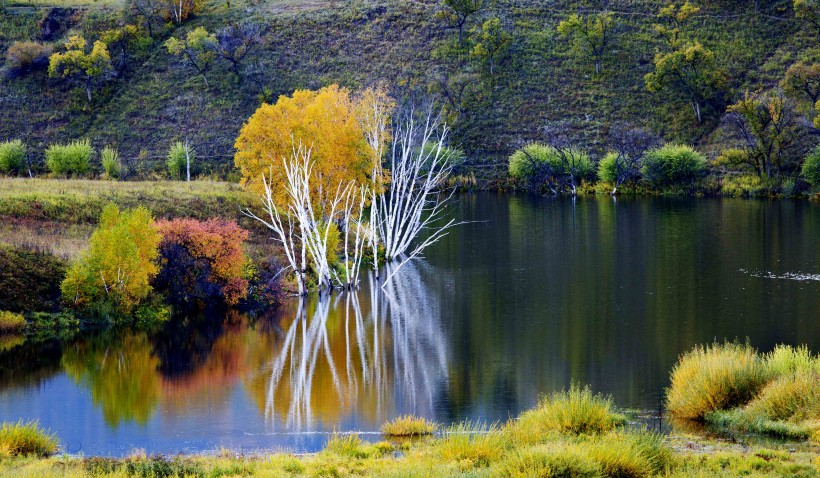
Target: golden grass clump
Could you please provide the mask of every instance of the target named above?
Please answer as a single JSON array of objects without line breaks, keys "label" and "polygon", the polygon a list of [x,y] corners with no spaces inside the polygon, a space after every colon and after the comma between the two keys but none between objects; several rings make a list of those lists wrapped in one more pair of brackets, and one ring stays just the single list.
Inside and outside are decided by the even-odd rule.
[{"label": "golden grass clump", "polygon": [[7,311],[0,311],[0,334],[4,334],[20,332],[25,328],[26,324],[25,318],[20,314]]},{"label": "golden grass clump", "polygon": [[443,432],[444,436],[433,444],[434,449],[438,451],[440,457],[446,461],[457,462],[461,468],[467,469],[475,467],[485,467],[498,460],[504,453],[508,444],[505,435],[495,426],[484,426],[466,422],[449,428]]},{"label": "golden grass clump", "polygon": [[0,456],[27,456],[31,455],[41,457],[52,455],[57,451],[58,443],[56,436],[40,428],[37,422],[32,421],[24,423],[22,420],[15,423],[4,423],[0,429]]},{"label": "golden grass clump", "polygon": [[820,375],[812,371],[804,371],[782,376],[774,380],[765,386],[754,400],[745,407],[745,413],[752,417],[771,420],[796,422],[810,420],[820,420]]},{"label": "golden grass clump", "polygon": [[599,465],[586,453],[577,446],[564,443],[539,445],[510,453],[494,467],[494,475],[505,478],[560,477],[595,478],[604,476]]},{"label": "golden grass clump", "polygon": [[555,393],[544,398],[535,409],[522,413],[518,419],[508,425],[509,432],[517,439],[532,443],[537,442],[549,437],[551,433],[580,434],[599,434],[609,431],[626,422],[626,418],[622,415],[615,412],[611,398],[597,394],[593,394],[589,388],[572,385],[569,390]]},{"label": "golden grass clump", "polygon": [[405,415],[396,418],[382,425],[381,431],[385,436],[396,437],[409,437],[430,435],[436,432],[438,428],[437,424],[422,418],[409,415]]},{"label": "golden grass clump", "polygon": [[681,357],[672,372],[671,385],[667,393],[667,408],[672,416],[679,419],[703,420],[708,413],[718,410],[723,410],[742,405],[750,401],[765,383],[767,374],[764,365],[754,349],[749,346],[732,343],[725,343],[696,348]]}]

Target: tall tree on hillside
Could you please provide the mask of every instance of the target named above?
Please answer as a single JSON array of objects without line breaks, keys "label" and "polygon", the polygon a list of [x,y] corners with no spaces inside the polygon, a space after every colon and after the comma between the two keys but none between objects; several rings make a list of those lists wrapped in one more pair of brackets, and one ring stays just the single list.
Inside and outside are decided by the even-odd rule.
[{"label": "tall tree on hillside", "polygon": [[87,42],[81,34],[69,37],[65,45],[66,51],[55,53],[50,57],[48,72],[50,77],[57,78],[64,78],[79,84],[85,89],[89,103],[91,103],[93,87],[111,77],[114,73],[107,47],[102,41],[95,41],[90,51],[86,51]]},{"label": "tall tree on hillside", "polygon": [[183,61],[195,69],[202,77],[205,83],[206,87],[210,87],[206,74],[216,56],[215,50],[217,41],[214,35],[210,33],[203,27],[200,27],[188,32],[184,39],[179,39],[172,37],[167,40],[164,45],[170,54],[181,57]]},{"label": "tall tree on hillside", "polygon": [[799,146],[807,131],[807,127],[800,115],[796,113],[791,103],[780,89],[764,93],[752,94],[747,91],[742,99],[728,107],[726,120],[730,129],[734,130],[743,147],[737,154],[724,155],[725,159],[737,166],[748,166],[759,176],[775,176],[795,165],[802,155]]},{"label": "tall tree on hillside", "polygon": [[250,22],[244,22],[238,24],[230,25],[217,30],[215,35],[216,41],[213,45],[217,54],[222,58],[231,63],[234,72],[239,79],[240,77],[239,65],[249,53],[261,43],[262,39],[262,29],[259,24]]},{"label": "tall tree on hillside", "polygon": [[602,60],[610,39],[610,34],[614,24],[614,16],[607,11],[584,16],[577,14],[572,14],[567,19],[560,22],[557,29],[562,36],[572,38],[578,47],[594,60],[596,73],[600,73]]},{"label": "tall tree on hillside", "polygon": [[698,42],[683,44],[678,48],[668,53],[658,53],[655,57],[655,71],[645,75],[646,88],[653,93],[662,90],[670,90],[690,103],[698,123],[702,123],[702,105],[716,96],[724,89],[727,81],[726,73],[717,64],[713,52],[705,48]]},{"label": "tall tree on hillside", "polygon": [[456,27],[458,30],[459,46],[464,47],[464,28],[469,18],[481,10],[484,6],[486,0],[443,0],[443,10],[440,15],[447,21],[449,25]]},{"label": "tall tree on hillside", "polygon": [[795,12],[795,17],[804,20],[818,30],[818,34],[817,38],[820,42],[820,0],[793,0],[793,8]]}]

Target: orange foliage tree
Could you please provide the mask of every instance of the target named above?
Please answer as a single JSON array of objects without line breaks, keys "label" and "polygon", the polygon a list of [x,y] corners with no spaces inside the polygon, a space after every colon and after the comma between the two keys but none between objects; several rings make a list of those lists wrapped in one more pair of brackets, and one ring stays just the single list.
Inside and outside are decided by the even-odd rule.
[{"label": "orange foliage tree", "polygon": [[248,231],[238,226],[236,222],[219,219],[200,221],[193,219],[175,219],[157,222],[157,227],[163,237],[160,244],[161,270],[156,281],[158,287],[164,288],[173,295],[172,299],[185,301],[189,298],[204,300],[217,296],[222,298],[227,305],[234,305],[247,296],[249,282],[244,276],[247,259],[241,246],[248,237]]},{"label": "orange foliage tree", "polygon": [[373,169],[373,154],[366,138],[363,123],[360,117],[361,109],[347,89],[332,85],[316,91],[296,90],[291,97],[281,96],[275,104],[264,104],[251,116],[241,130],[235,144],[236,150],[235,163],[242,173],[244,184],[254,192],[263,193],[262,175],[274,186],[274,200],[280,206],[286,205],[287,197],[284,161],[293,157],[294,149],[301,145],[309,149],[313,166],[311,178],[311,200],[321,210],[332,198],[340,184],[363,183],[370,180]]}]

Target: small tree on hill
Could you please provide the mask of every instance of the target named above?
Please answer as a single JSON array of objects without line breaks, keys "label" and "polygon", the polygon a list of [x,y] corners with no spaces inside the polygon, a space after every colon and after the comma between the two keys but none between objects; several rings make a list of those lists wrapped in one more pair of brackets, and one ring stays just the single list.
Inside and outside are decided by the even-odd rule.
[{"label": "small tree on hill", "polygon": [[511,35],[504,30],[500,20],[496,17],[486,20],[480,27],[475,27],[470,31],[474,46],[469,55],[473,58],[488,66],[490,76],[493,77],[496,64],[503,58],[509,48],[511,40]]},{"label": "small tree on hill", "polygon": [[712,100],[726,87],[726,75],[723,69],[718,66],[713,53],[698,43],[683,43],[679,48],[667,53],[658,53],[655,57],[655,71],[645,75],[646,88],[652,92],[667,90],[690,103],[698,124],[702,122],[702,105],[706,102]]},{"label": "small tree on hill", "polygon": [[614,24],[614,16],[608,12],[601,12],[595,14],[584,16],[573,14],[567,19],[560,22],[557,29],[562,36],[572,38],[580,49],[594,61],[596,73],[600,73],[602,61],[610,39],[610,34]]},{"label": "small tree on hill", "polygon": [[262,30],[261,26],[255,23],[242,23],[224,27],[217,31],[215,36],[216,41],[213,45],[217,54],[222,58],[231,63],[234,72],[239,79],[240,77],[239,65],[250,52],[261,43],[262,37]]},{"label": "small tree on hill", "polygon": [[155,25],[162,25],[163,15],[165,6],[162,0],[131,0],[130,5],[130,10],[137,18],[141,19],[141,22],[148,31],[149,36],[153,38],[155,31]]},{"label": "small tree on hill", "polygon": [[94,86],[110,78],[113,74],[113,69],[106,44],[100,41],[95,41],[91,50],[86,52],[87,41],[80,35],[70,36],[65,45],[66,49],[64,53],[55,53],[50,56],[48,74],[54,78],[64,78],[79,84],[85,89],[89,104],[92,99],[92,90]]},{"label": "small tree on hill", "polygon": [[464,28],[469,18],[481,10],[484,6],[485,0],[443,0],[443,9],[440,16],[446,20],[450,26],[456,27],[458,31],[459,46],[464,47]]},{"label": "small tree on hill", "polygon": [[203,27],[200,27],[188,32],[185,39],[178,39],[174,37],[169,38],[165,43],[166,48],[170,54],[181,57],[183,61],[192,67],[204,80],[206,87],[210,87],[206,74],[216,56],[217,42],[215,35],[210,33]]},{"label": "small tree on hill", "polygon": [[813,27],[818,30],[818,34],[817,38],[820,42],[820,0],[793,0],[793,7],[796,18],[801,19],[808,23]]},{"label": "small tree on hill", "polygon": [[814,64],[808,65],[801,61],[798,61],[790,66],[780,84],[785,93],[794,96],[805,94],[811,101],[814,105],[820,98],[820,64]]}]

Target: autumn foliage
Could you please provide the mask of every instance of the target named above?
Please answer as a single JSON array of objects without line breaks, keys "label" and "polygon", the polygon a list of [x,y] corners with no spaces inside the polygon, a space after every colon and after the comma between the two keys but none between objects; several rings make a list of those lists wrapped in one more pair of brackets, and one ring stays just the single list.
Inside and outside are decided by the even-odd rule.
[{"label": "autumn foliage", "polygon": [[[361,183],[367,180],[373,169],[373,153],[366,140],[361,117],[361,109],[347,89],[332,85],[316,91],[296,90],[291,97],[281,96],[275,104],[264,104],[252,115],[243,127],[235,144],[236,149],[235,164],[241,171],[245,185],[255,192],[262,192],[262,174],[274,185],[286,184],[283,160],[292,156],[294,148],[300,144],[311,150],[311,159],[314,163],[311,179],[311,196],[315,204],[321,205],[336,192],[338,186],[352,181]],[[279,206],[287,202],[287,192],[284,186],[274,188],[274,200]]]},{"label": "autumn foliage", "polygon": [[160,245],[161,271],[155,282],[158,288],[162,288],[168,292],[172,301],[179,303],[189,303],[199,300],[220,299],[229,305],[234,305],[247,296],[248,281],[244,276],[247,260],[241,246],[248,237],[248,231],[238,226],[236,222],[219,219],[200,221],[193,219],[175,219],[168,221],[158,221],[157,226],[162,236]]},{"label": "autumn foliage", "polygon": [[96,302],[109,301],[122,312],[128,312],[146,298],[151,290],[150,281],[158,270],[156,262],[160,236],[149,211],[143,207],[121,212],[115,204],[109,204],[103,210],[99,225],[90,238],[88,250],[71,266],[61,286],[62,295],[66,301],[76,306],[86,306]]}]

